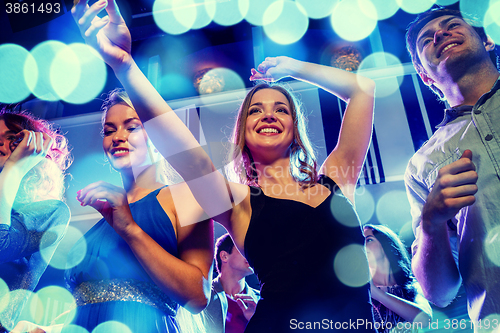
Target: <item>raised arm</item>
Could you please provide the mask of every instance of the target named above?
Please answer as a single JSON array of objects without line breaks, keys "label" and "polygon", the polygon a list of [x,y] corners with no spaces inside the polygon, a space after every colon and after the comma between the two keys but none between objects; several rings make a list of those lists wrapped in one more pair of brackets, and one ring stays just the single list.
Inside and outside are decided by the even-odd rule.
[{"label": "raised arm", "polygon": [[314,84],[344,100],[348,104],[342,123],[337,145],[327,158],[321,168],[320,173],[327,175],[337,183],[345,195],[353,202],[353,190],[359,176],[370,143],[373,123],[374,92],[375,84],[372,80],[337,68],[304,62],[283,56],[272,58],[268,58],[258,66],[257,71],[253,69],[251,79],[262,79],[274,81],[287,76]]},{"label": "raised arm", "polygon": [[[190,179],[196,177],[191,173],[201,168],[192,167],[190,162],[198,162],[197,164],[204,165],[203,169],[205,173],[213,171],[213,166],[208,156],[204,154],[198,143],[187,128],[151,84],[138,67],[131,55],[131,38],[130,33],[124,21],[114,0],[109,0],[106,7],[106,1],[99,1],[89,7],[85,1],[80,1],[72,8],[72,13],[87,44],[95,48],[103,58],[106,63],[112,68],[125,89],[131,100],[135,110],[144,124],[154,119],[155,126],[149,127],[162,127],[162,133],[148,133],[155,144],[162,154],[184,178]],[[104,8],[109,16],[102,18],[95,16]],[[177,159],[171,156],[185,152],[181,158]],[[177,166],[172,162],[177,162],[184,165]],[[193,148],[194,152],[188,153]]]},{"label": "raised arm", "polygon": [[[85,1],[78,2],[72,9],[72,13],[87,44],[94,47],[113,70],[125,89],[145,127],[149,137],[154,142],[155,146],[187,183],[196,199],[210,217],[219,215],[231,208],[231,200],[238,201],[233,198],[247,197],[248,189],[241,187],[235,187],[240,189],[241,194],[232,193],[230,197],[225,179],[220,173],[216,171],[209,157],[194,137],[189,130],[163,99],[140,70],[131,56],[131,39],[129,31],[114,0],[109,0],[106,8],[104,2],[98,1],[89,8]],[[109,17],[100,19],[95,15],[105,8]],[[229,221],[229,214],[225,213],[221,218],[221,223]]]}]

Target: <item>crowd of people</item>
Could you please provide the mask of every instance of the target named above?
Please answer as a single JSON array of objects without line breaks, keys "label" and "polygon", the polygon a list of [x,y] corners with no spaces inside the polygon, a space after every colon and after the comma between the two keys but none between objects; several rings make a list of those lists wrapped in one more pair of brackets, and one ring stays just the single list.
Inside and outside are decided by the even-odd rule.
[{"label": "crowd of people", "polygon": [[[425,327],[432,321],[431,304],[446,307],[464,284],[470,319],[476,324],[500,313],[500,267],[490,260],[483,241],[499,228],[500,166],[500,81],[492,40],[460,12],[440,7],[421,14],[408,28],[406,44],[418,75],[446,103],[445,118],[433,136],[418,150],[409,162],[405,177],[415,236],[411,256],[395,232],[383,225],[361,225],[354,208],[354,191],[370,144],[374,115],[375,84],[371,79],[336,68],[301,61],[284,56],[268,58],[252,71],[251,80],[260,82],[246,94],[237,115],[229,153],[231,181],[216,169],[206,152],[147,79],[131,56],[131,35],[114,0],[88,3],[77,0],[71,12],[86,42],[99,53],[124,87],[110,92],[102,107],[102,148],[111,166],[121,174],[122,188],[102,181],[87,185],[76,194],[81,206],[91,206],[104,217],[79,240],[88,246],[81,263],[65,271],[65,282],[77,302],[64,324],[43,327],[17,319],[30,294],[20,293],[0,315],[0,332],[63,332],[67,325],[77,325],[91,332],[100,324],[113,320],[127,326],[131,332],[287,332],[297,330],[291,323],[364,322],[363,326],[341,326],[341,330],[369,332],[414,332],[396,324],[410,322]],[[27,112],[0,112],[0,278],[7,283],[9,290],[34,290],[69,222],[70,212],[63,199],[65,175],[71,161],[67,140],[46,121],[37,119]],[[276,82],[286,77],[308,82],[345,101],[346,107],[337,144],[324,161],[317,161],[308,136],[303,110],[292,92]],[[349,286],[337,273],[332,260],[345,246],[357,245],[350,264],[364,283]],[[220,223],[228,232],[215,241],[213,221]],[[256,273],[261,290],[250,287],[244,277]],[[80,255],[78,242],[68,256]],[[331,209],[332,205],[343,217],[341,221]],[[213,278],[214,260],[218,276]],[[96,16],[105,9],[107,17]]]}]

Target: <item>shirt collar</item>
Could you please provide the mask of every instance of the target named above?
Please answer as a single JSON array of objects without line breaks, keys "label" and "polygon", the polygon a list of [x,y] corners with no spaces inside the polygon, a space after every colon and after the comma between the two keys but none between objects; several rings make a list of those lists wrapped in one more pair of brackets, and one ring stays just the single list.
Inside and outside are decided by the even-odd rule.
[{"label": "shirt collar", "polygon": [[[463,106],[453,107],[445,109],[445,114],[443,119],[440,124],[435,127],[438,128],[445,126],[449,122],[461,116],[472,113],[473,105],[461,105]],[[498,90],[500,89],[500,77],[499,77],[490,91],[482,96],[479,100],[478,103],[489,97]]]},{"label": "shirt collar", "polygon": [[469,114],[472,112],[473,106],[471,105],[463,105],[457,107],[444,109],[445,113],[445,114],[443,119],[440,124],[437,125],[436,128],[439,128],[444,126],[449,122],[459,117],[464,115]]}]

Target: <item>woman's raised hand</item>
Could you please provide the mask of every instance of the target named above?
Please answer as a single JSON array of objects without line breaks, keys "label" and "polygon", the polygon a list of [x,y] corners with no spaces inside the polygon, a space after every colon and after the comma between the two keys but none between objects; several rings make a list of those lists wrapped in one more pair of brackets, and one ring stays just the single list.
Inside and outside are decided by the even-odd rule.
[{"label": "woman's raised hand", "polygon": [[46,133],[24,130],[16,134],[16,140],[9,146],[12,152],[7,161],[6,160],[6,165],[13,164],[23,177],[28,172],[36,165],[46,157],[53,143],[53,139]]},{"label": "woman's raised hand", "polygon": [[277,81],[283,78],[288,76],[292,76],[299,63],[300,62],[296,60],[285,56],[281,56],[277,57],[268,57],[255,69],[252,68],[251,72],[252,74],[250,78],[251,81],[258,80],[263,80],[273,82]]},{"label": "woman's raised hand", "polygon": [[[81,33],[87,44],[96,49],[103,58],[106,63],[116,71],[121,66],[128,66],[132,60],[131,53],[131,35],[120,12],[115,0],[100,0],[89,7],[86,0],[74,0],[74,5],[71,12],[74,19],[78,25]],[[102,18],[100,18],[96,15],[104,9],[105,9],[108,15]]]}]

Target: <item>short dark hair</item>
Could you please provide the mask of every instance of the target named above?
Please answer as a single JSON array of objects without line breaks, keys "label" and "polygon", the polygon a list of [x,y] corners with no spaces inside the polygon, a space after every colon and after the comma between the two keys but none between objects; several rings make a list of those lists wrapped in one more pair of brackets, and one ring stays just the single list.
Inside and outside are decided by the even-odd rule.
[{"label": "short dark hair", "polygon": [[[418,35],[421,30],[426,24],[435,19],[442,16],[455,16],[460,18],[473,27],[476,32],[483,41],[486,41],[487,37],[484,27],[472,25],[468,22],[474,22],[479,23],[478,19],[471,15],[465,14],[458,10],[439,6],[437,6],[421,14],[413,21],[408,26],[406,36],[406,46],[411,58],[413,64],[417,72],[420,73],[423,69],[420,58],[418,56],[416,43]],[[489,52],[490,58],[498,70],[499,67],[498,58],[494,49]],[[438,88],[431,84],[430,88],[442,99],[444,95]]]},{"label": "short dark hair", "polygon": [[216,262],[216,267],[219,274],[221,273],[222,261],[220,257],[221,250],[222,251],[224,251],[231,255],[232,252],[234,247],[234,243],[232,239],[229,234],[230,233],[225,233],[225,234],[219,237],[216,242],[215,256]]}]

